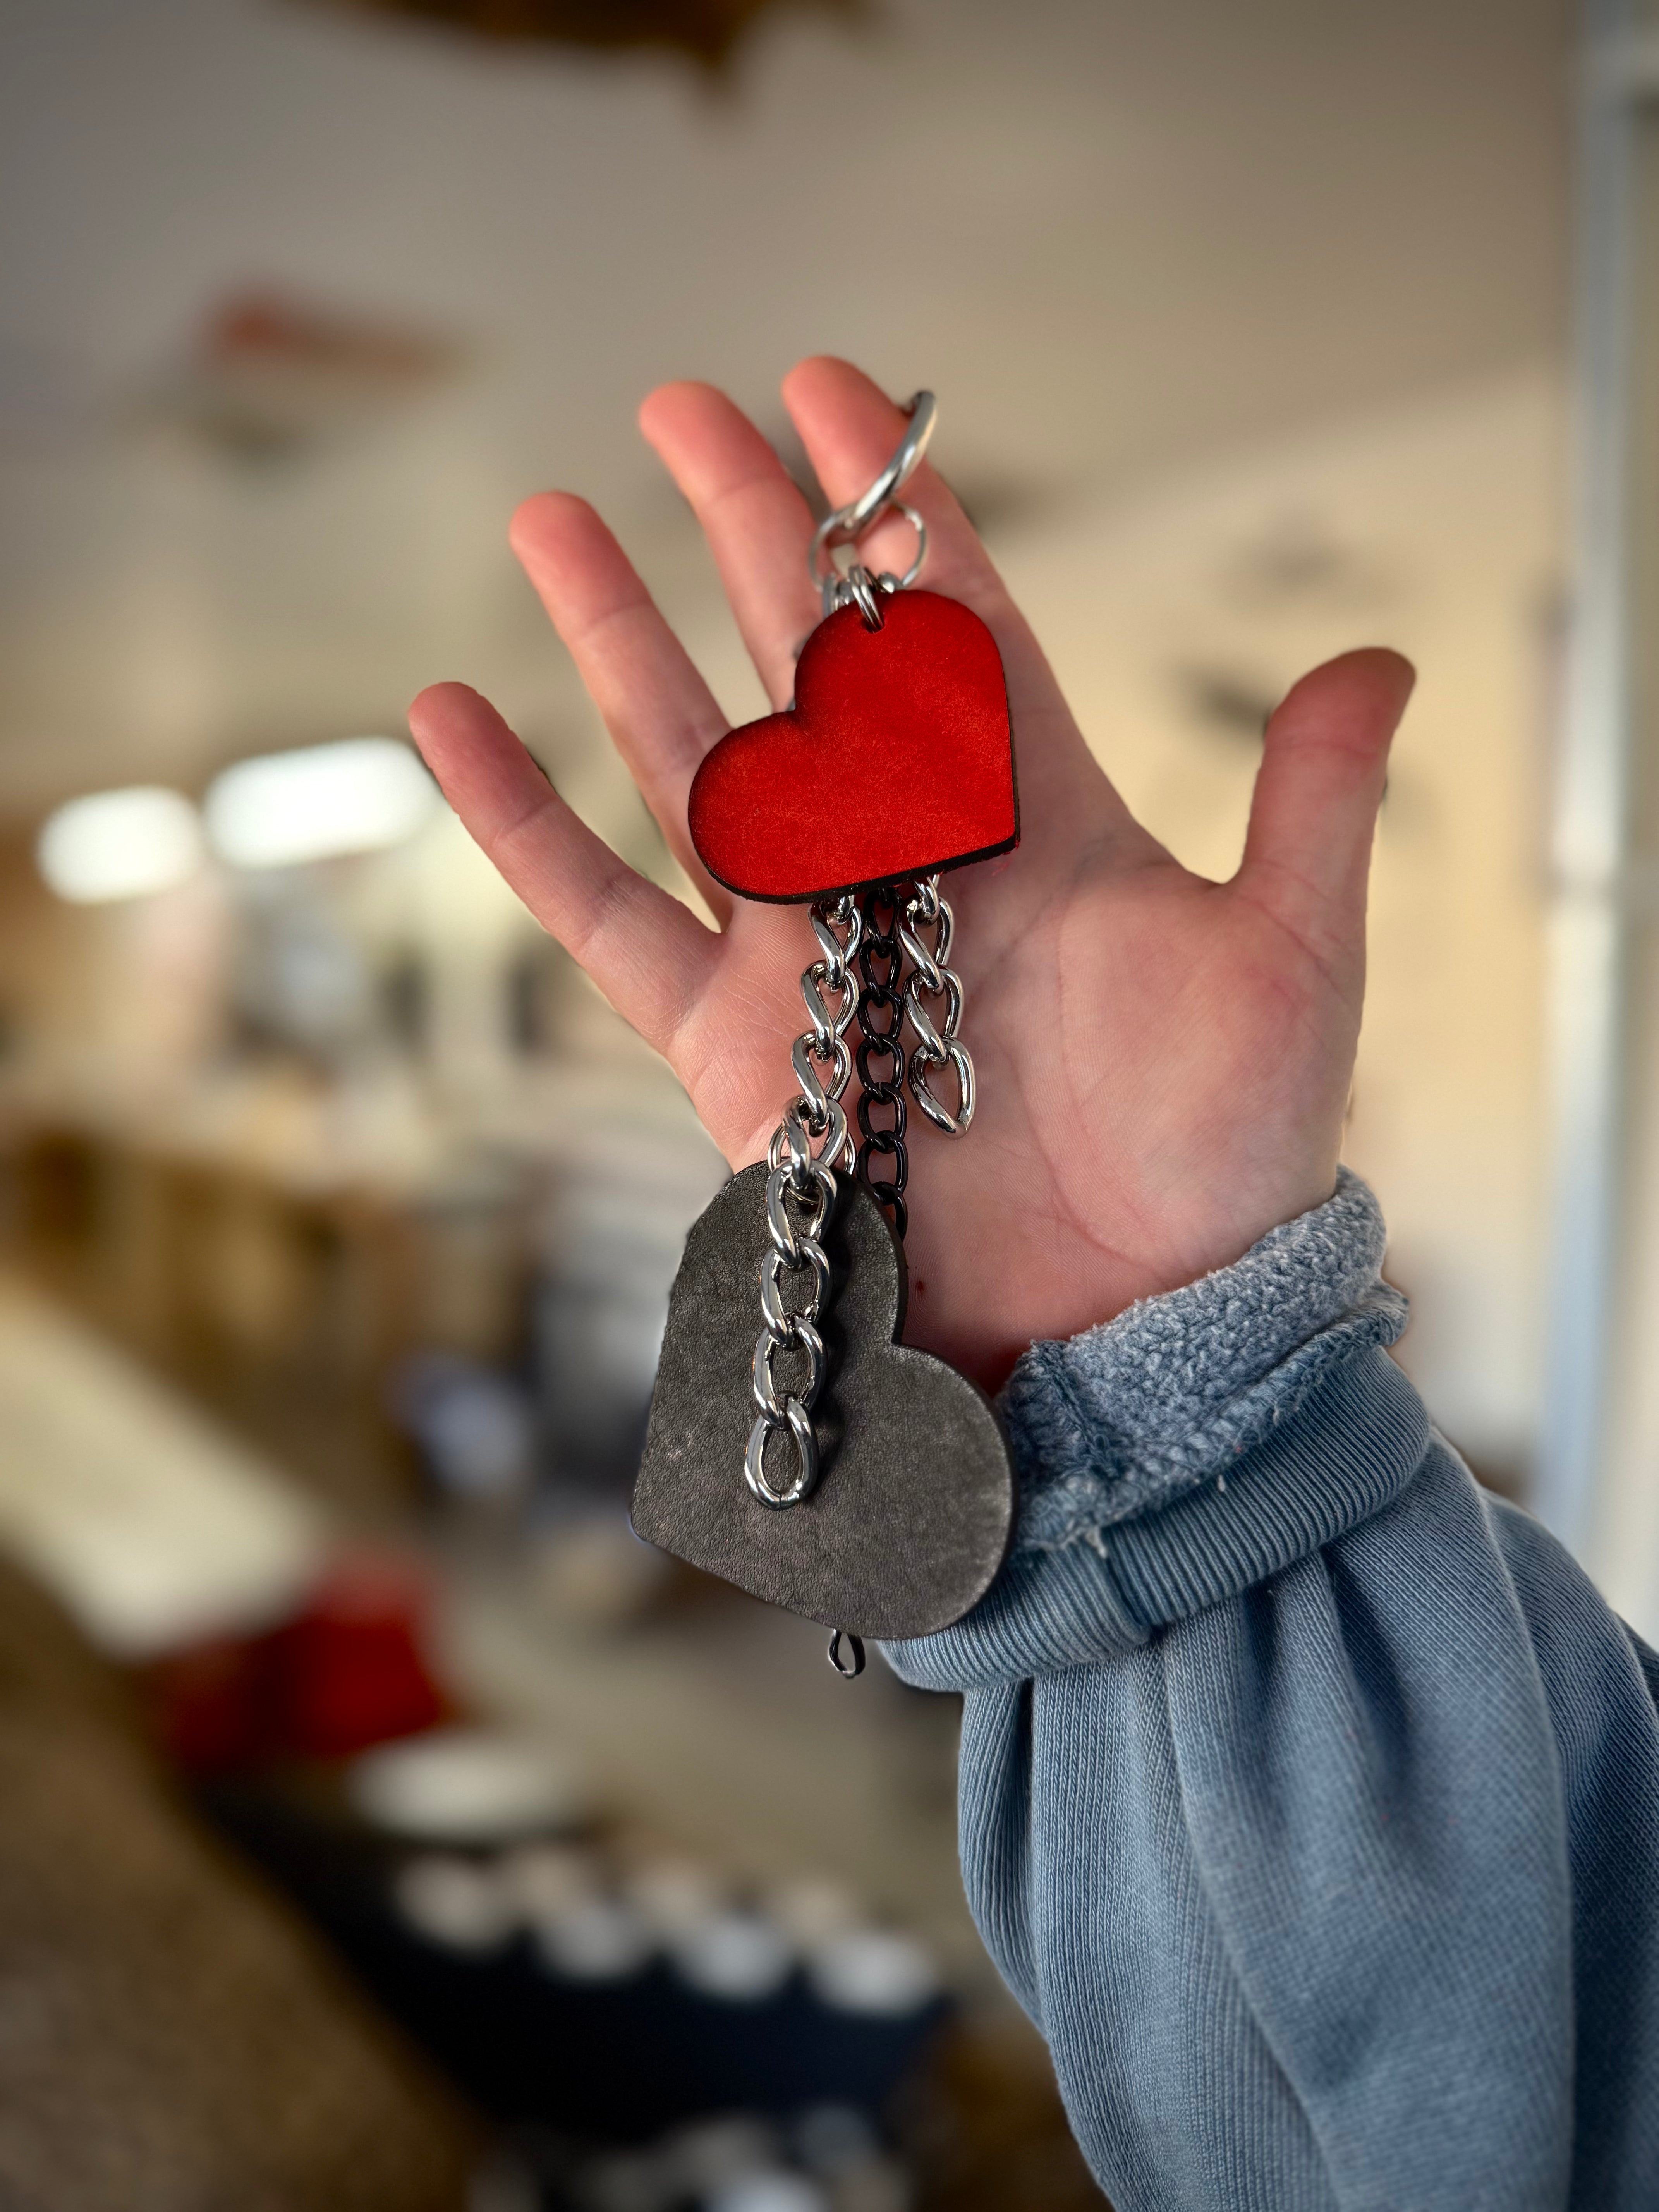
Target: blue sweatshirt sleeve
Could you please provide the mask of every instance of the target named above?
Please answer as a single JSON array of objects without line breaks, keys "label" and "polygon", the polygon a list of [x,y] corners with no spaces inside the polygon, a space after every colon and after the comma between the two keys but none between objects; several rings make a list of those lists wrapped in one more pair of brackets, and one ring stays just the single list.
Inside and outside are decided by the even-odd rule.
[{"label": "blue sweatshirt sleeve", "polygon": [[1477,1488],[1386,1350],[1404,1328],[1405,1302],[1380,1281],[1383,1225],[1366,1186],[1345,1173],[1328,1204],[1272,1233],[1234,1267],[1022,1360],[1004,1397],[1022,1488],[1015,1550],[994,1589],[965,1621],[886,1651],[904,1680],[964,1693],[959,1810],[963,1876],[983,1940],[1049,2044],[1073,2129],[1118,2212],[1652,2212],[1659,2194],[1659,1667],[1545,1531]]}]

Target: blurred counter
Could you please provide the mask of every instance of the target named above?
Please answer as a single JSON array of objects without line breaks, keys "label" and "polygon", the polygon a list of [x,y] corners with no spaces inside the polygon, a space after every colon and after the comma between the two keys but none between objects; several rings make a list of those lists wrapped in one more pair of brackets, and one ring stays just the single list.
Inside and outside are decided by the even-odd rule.
[{"label": "blurred counter", "polygon": [[649,1057],[613,1051],[608,1065],[550,1064],[485,1097],[439,1104],[394,1066],[325,1084],[289,1066],[221,1076],[157,1110],[137,1111],[117,1099],[16,1091],[0,1102],[5,1239],[15,1266],[158,1368],[352,1514],[376,1518],[407,1504],[417,1488],[418,1467],[392,1403],[406,1364],[435,1351],[520,1375],[556,1426],[608,1445],[609,1398],[631,1401],[611,1425],[625,1429],[647,1396],[663,1310],[684,1232],[724,1172],[666,1073]]}]

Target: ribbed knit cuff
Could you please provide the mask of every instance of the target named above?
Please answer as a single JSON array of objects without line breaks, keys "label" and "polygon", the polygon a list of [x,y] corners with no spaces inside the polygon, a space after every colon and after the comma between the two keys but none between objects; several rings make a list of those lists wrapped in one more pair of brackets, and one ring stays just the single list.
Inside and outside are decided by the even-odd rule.
[{"label": "ribbed knit cuff", "polygon": [[1329,1201],[1267,1234],[1238,1261],[1175,1292],[1139,1302],[1110,1322],[1066,1342],[1037,1343],[1018,1364],[1000,1400],[1021,1483],[1017,1550],[1053,1550],[1163,1504],[1221,1474],[1283,1422],[1327,1376],[1374,1346],[1394,1344],[1408,1318],[1405,1297],[1380,1279],[1387,1232],[1370,1187],[1344,1168]]},{"label": "ribbed knit cuff", "polygon": [[1154,1629],[1243,1590],[1377,1512],[1410,1481],[1429,1445],[1428,1419],[1413,1389],[1385,1352],[1406,1326],[1406,1300],[1379,1279],[1385,1231],[1370,1188],[1345,1170],[1329,1202],[1271,1232],[1236,1264],[1066,1342],[1036,1345],[1018,1364],[1002,1401],[1022,1488],[1014,1554],[987,1598],[961,1623],[932,1638],[886,1648],[897,1672],[920,1686],[957,1688],[1085,1662],[1139,1642]]}]

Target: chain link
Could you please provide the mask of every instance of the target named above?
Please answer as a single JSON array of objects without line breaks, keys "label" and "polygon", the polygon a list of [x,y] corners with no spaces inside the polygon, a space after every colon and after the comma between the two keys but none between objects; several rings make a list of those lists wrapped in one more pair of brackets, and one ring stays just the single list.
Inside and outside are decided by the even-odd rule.
[{"label": "chain link", "polygon": [[857,1116],[861,1139],[855,1168],[902,1241],[907,1231],[908,1111],[903,1095],[907,1059],[902,1035],[904,1015],[903,954],[896,931],[908,887],[890,884],[866,891],[861,906],[862,938],[857,963],[862,981],[856,1013],[861,1036],[855,1058],[860,1086]]},{"label": "chain link", "polygon": [[[800,1096],[790,1103],[769,1145],[766,1210],[769,1248],[760,1266],[762,1322],[752,1362],[753,1395],[758,1410],[744,1453],[744,1480],[753,1497],[770,1508],[790,1508],[809,1495],[818,1480],[819,1459],[812,1413],[825,1378],[828,1360],[820,1328],[831,1293],[830,1267],[822,1240],[838,1197],[836,1168],[854,1162],[854,1150],[842,1100],[853,1066],[845,1034],[858,1012],[859,991],[853,968],[860,941],[863,921],[851,895],[814,903],[809,915],[821,956],[803,972],[800,987],[810,1024],[791,1050]],[[775,1434],[788,1437],[794,1470],[781,1489],[772,1483],[766,1472],[767,1446]],[[791,1354],[792,1381],[781,1385],[775,1364],[779,1353]],[[805,1298],[795,1284],[786,1290],[784,1277],[805,1275]]]},{"label": "chain link", "polygon": [[[958,1036],[964,994],[959,976],[947,965],[954,924],[951,908],[940,894],[938,874],[919,881],[905,902],[897,927],[899,943],[911,971],[905,990],[905,1014],[916,1039],[908,1056],[908,1085],[913,1101],[935,1126],[951,1137],[963,1136],[972,1123],[975,1103],[975,1080],[972,1060]],[[957,1109],[953,1115],[931,1090],[927,1071],[950,1066],[957,1085]],[[942,1026],[937,1022],[924,1000],[944,1000]],[[934,933],[931,946],[921,932],[931,928]]]}]

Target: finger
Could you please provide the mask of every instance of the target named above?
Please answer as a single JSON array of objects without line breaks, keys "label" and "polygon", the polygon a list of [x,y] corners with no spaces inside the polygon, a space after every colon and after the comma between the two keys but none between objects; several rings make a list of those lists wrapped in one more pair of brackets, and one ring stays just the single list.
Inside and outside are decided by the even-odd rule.
[{"label": "finger", "polygon": [[705,753],[727,726],[717,703],[610,531],[586,502],[565,493],[547,493],[526,501],[514,514],[509,535],[514,548],[570,654],[617,747],[672,851],[719,920],[730,912],[730,897],[702,868],[687,831],[687,795],[691,778]]},{"label": "finger", "polygon": [[1313,671],[1294,686],[1270,719],[1255,789],[1244,854],[1235,881],[1305,941],[1324,949],[1355,943],[1363,921],[1370,850],[1390,744],[1416,679],[1410,662],[1385,647],[1352,652]]},{"label": "finger", "polygon": [[448,683],[423,690],[409,712],[416,743],[463,824],[538,921],[579,961],[617,1011],[658,1051],[667,1057],[711,979],[720,941],[679,901],[630,870],[560,799],[526,749],[489,703],[463,684]]},{"label": "finger", "polygon": [[793,695],[795,662],[802,643],[819,617],[819,604],[807,576],[806,559],[814,526],[807,504],[769,443],[727,397],[705,384],[682,382],[662,386],[647,398],[639,412],[641,428],[690,502],[707,537],[747,649],[774,705],[782,707]]}]

